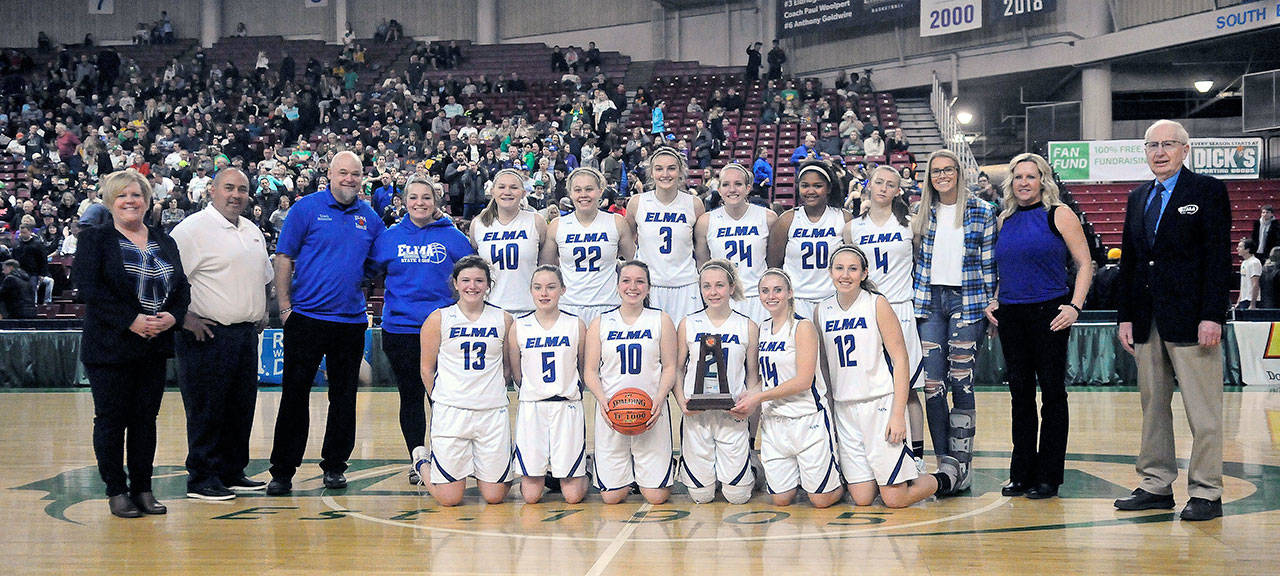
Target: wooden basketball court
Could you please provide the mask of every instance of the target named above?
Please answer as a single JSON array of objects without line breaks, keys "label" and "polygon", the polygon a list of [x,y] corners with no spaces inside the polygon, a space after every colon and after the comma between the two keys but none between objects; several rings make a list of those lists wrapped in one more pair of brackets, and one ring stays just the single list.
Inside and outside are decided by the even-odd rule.
[{"label": "wooden basketball court", "polygon": [[[637,495],[623,505],[605,506],[594,493],[581,505],[567,505],[554,493],[537,505],[524,505],[515,490],[503,505],[485,506],[472,494],[465,505],[446,510],[406,481],[407,459],[398,433],[396,392],[376,389],[359,394],[359,432],[345,491],[324,490],[317,462],[325,405],[323,392],[313,395],[308,463],[299,470],[291,497],[243,496],[230,502],[214,503],[185,499],[185,423],[179,394],[167,392],[160,415],[155,494],[169,506],[169,515],[128,520],[110,516],[91,448],[92,402],[88,391],[0,393],[0,511],[5,517],[0,547],[5,573],[150,574],[310,574],[383,572],[449,574],[833,574],[1280,574],[1280,388],[1251,388],[1226,394],[1224,519],[1187,524],[1168,511],[1119,513],[1110,504],[1138,482],[1133,465],[1141,419],[1136,391],[1074,390],[1067,476],[1059,500],[1004,499],[998,491],[1008,472],[1008,393],[987,390],[978,393],[977,474],[971,493],[898,511],[847,504],[817,511],[804,502],[780,509],[759,494],[747,505],[696,505],[678,492],[667,505],[648,506]],[[279,392],[262,392],[254,431],[250,474],[264,480]],[[1175,400],[1179,455],[1188,455],[1191,442],[1179,400]],[[1174,490],[1180,507],[1186,500],[1184,475]]]}]

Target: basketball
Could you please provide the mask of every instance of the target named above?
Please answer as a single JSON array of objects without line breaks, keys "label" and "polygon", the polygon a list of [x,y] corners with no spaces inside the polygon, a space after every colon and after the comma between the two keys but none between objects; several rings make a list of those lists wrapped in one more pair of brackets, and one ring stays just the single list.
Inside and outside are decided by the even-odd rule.
[{"label": "basketball", "polygon": [[607,403],[607,412],[610,424],[613,429],[625,435],[637,435],[647,429],[646,423],[651,415],[653,404],[652,400],[646,392],[637,388],[625,388],[614,394]]}]

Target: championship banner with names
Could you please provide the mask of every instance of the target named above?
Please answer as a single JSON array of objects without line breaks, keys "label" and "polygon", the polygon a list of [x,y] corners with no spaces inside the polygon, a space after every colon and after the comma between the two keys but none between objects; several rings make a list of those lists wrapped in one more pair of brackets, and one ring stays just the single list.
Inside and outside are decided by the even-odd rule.
[{"label": "championship banner with names", "polygon": [[920,37],[926,37],[937,36],[982,28],[983,17],[982,12],[983,0],[921,0],[920,7]]},{"label": "championship banner with names", "polygon": [[919,5],[919,0],[777,0],[777,37],[790,37],[809,32],[828,32],[835,29],[859,27],[888,22],[907,22]]},{"label": "championship banner with names", "polygon": [[[1049,142],[1048,147],[1048,160],[1063,182],[1136,181],[1148,180],[1154,177],[1147,165],[1142,139],[1125,140]],[[1191,150],[1185,164],[1197,173],[1223,179],[1258,179],[1260,175],[1260,161],[1262,153],[1262,142],[1260,138],[1191,138]]]},{"label": "championship banner with names", "polygon": [[1280,385],[1280,322],[1243,322],[1237,321],[1233,323],[1240,357],[1241,379],[1245,385]]}]

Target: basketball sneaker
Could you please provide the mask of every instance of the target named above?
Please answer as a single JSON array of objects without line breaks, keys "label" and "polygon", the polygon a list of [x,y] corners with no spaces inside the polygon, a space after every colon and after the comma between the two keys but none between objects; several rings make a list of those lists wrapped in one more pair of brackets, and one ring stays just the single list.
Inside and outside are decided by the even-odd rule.
[{"label": "basketball sneaker", "polygon": [[926,470],[926,464],[923,458],[919,457],[914,457],[914,461],[918,474],[921,475],[925,474]]},{"label": "basketball sneaker", "polygon": [[413,449],[411,453],[412,462],[409,477],[410,484],[419,485],[425,485],[430,473],[430,452],[423,446],[418,446]]}]

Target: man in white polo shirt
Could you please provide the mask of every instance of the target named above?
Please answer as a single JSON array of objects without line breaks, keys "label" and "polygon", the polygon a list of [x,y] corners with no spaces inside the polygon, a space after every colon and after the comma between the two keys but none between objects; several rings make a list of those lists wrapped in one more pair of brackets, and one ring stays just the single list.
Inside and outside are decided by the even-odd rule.
[{"label": "man in white polo shirt", "polygon": [[243,471],[249,460],[248,446],[256,402],[259,334],[266,318],[267,293],[264,288],[274,278],[263,234],[249,219],[240,216],[249,203],[248,179],[239,169],[228,167],[218,172],[210,190],[210,205],[180,222],[171,234],[180,250],[182,263],[191,285],[192,304],[182,330],[177,333],[175,350],[179,363],[181,389],[187,418],[188,454],[186,463],[189,473],[187,497],[206,500],[229,500],[239,491],[263,490],[265,483],[248,478]]}]

